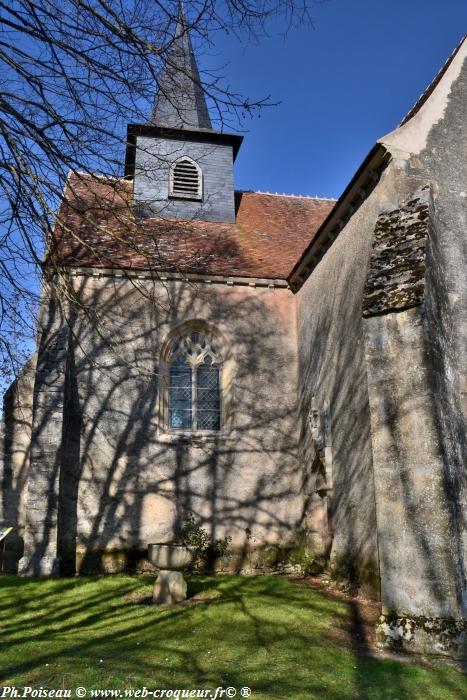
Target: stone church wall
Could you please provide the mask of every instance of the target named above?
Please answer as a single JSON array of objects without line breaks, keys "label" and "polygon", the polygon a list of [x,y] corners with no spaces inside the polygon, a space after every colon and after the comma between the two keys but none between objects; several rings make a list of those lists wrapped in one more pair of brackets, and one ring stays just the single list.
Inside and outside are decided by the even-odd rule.
[{"label": "stone church wall", "polygon": [[433,375],[436,365],[429,349],[441,331],[442,321],[438,322],[439,330],[431,329],[425,301],[437,295],[436,285],[432,285],[436,264],[432,249],[437,237],[430,187],[425,184],[397,208],[378,216],[364,295],[363,310],[371,417],[383,610],[388,616],[392,613],[442,618],[455,616],[455,570],[449,499],[445,486],[446,470],[451,466],[443,462],[434,396]]},{"label": "stone church wall", "polygon": [[[402,202],[392,214],[387,232],[400,239],[397,250],[386,256],[386,261],[399,259],[412,235],[412,226],[407,226],[407,210],[415,208],[424,215],[426,244],[422,259],[422,288],[405,309],[391,303],[365,322],[367,327],[368,370],[372,411],[373,441],[384,620],[380,627],[380,638],[384,643],[413,650],[466,657],[466,511],[466,432],[465,427],[466,325],[467,291],[465,272],[465,135],[466,111],[465,96],[467,73],[462,55],[458,54],[450,66],[444,86],[433,94],[413,119],[382,140],[394,155],[406,176],[423,187],[407,202]],[[400,280],[394,279],[387,264],[379,270],[386,289],[400,288]]]},{"label": "stone church wall", "polygon": [[[300,558],[329,566],[334,574],[380,590],[384,617],[379,628],[382,642],[414,649],[466,656],[467,568],[467,498],[465,425],[467,357],[465,249],[465,175],[466,74],[459,52],[442,80],[410,120],[380,141],[391,158],[371,192],[358,191],[363,200],[295,296],[290,290],[214,283],[153,282],[140,276],[79,274],[72,277],[81,305],[66,313],[44,296],[37,368],[33,362],[5,396],[0,523],[17,528],[7,542],[7,566],[13,571],[24,546],[21,573],[53,574],[80,571],[113,570],[141,564],[147,543],[172,540],[190,512],[213,538],[231,537],[234,557],[222,564],[244,571],[266,571],[282,561],[303,563]],[[225,424],[217,436],[176,436],[164,427],[161,358],[165,340],[181,324],[203,321],[219,335],[223,358]],[[213,150],[213,163],[227,174],[227,151]],[[228,173],[219,187],[231,187]]]},{"label": "stone church wall", "polygon": [[0,476],[0,524],[6,527],[14,527],[13,531],[8,535],[4,543],[4,547],[2,567],[5,572],[15,573],[17,563],[23,552],[23,546],[27,485],[29,466],[34,378],[36,366],[36,357],[34,353],[28,361],[17,378],[4,395],[1,443]]},{"label": "stone church wall", "polygon": [[[68,360],[60,505],[59,552],[64,570],[73,570],[76,551],[79,570],[114,569],[140,557],[148,543],[170,540],[190,511],[214,538],[230,536],[236,555],[235,567],[245,570],[266,567],[288,552],[300,529],[303,513],[301,467],[297,459],[296,394],[297,361],[294,298],[289,290],[170,282],[166,284],[127,279],[78,277],[75,282],[80,298],[92,307],[92,314],[79,313],[74,322]],[[216,439],[178,439],[160,426],[160,352],[168,335],[179,323],[202,318],[221,334],[223,349],[228,359],[228,425]]]},{"label": "stone church wall", "polygon": [[456,571],[456,616],[467,617],[467,353],[467,259],[466,242],[467,220],[467,100],[467,50],[465,46],[455,67],[457,75],[452,84],[441,119],[435,119],[422,151],[408,161],[412,172],[424,171],[433,183],[434,216],[431,244],[428,250],[426,309],[428,345],[429,349],[436,421],[439,431],[440,451],[445,467],[443,478],[443,489],[447,496],[450,506],[451,529],[450,534]]},{"label": "stone church wall", "polygon": [[[314,269],[298,294],[297,317],[298,321],[300,427],[301,457],[308,471],[309,497],[308,519],[311,538],[318,538],[323,521],[315,514],[324,510],[328,528],[326,556],[335,575],[366,582],[379,591],[379,572],[371,429],[362,316],[363,293],[376,220],[380,212],[393,208],[400,199],[415,186],[394,166],[390,166],[383,174],[379,183],[346,224],[339,236]],[[316,449],[310,430],[310,415],[313,405],[327,426],[323,435],[327,476],[325,487],[320,489],[315,473]]]}]

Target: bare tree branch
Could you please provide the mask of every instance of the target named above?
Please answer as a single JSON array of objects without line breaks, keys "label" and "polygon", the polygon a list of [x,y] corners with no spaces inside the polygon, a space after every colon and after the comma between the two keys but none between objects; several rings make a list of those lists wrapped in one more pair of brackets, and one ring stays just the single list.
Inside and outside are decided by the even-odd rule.
[{"label": "bare tree branch", "polygon": [[[165,70],[180,70],[173,62],[171,55],[179,9],[178,0],[0,0],[0,373],[8,379],[29,348],[34,331],[40,274],[61,279],[57,286],[65,298],[71,294],[64,272],[54,258],[54,227],[64,225],[57,211],[69,173],[99,173],[115,178],[116,196],[122,204],[119,187],[127,123],[145,123]],[[281,14],[285,25],[309,20],[307,0],[196,0],[190,2],[186,30],[192,33],[201,51],[210,49],[212,39],[219,32],[232,33],[243,41],[257,40],[266,32],[268,19]],[[253,100],[231,90],[219,71],[202,73],[201,82],[219,128],[240,126],[242,117],[272,103],[269,98]],[[129,226],[136,227],[128,197],[119,212],[112,212]],[[79,232],[70,228],[68,234],[84,245],[90,245],[79,238]],[[133,246],[135,239],[126,236],[125,245]],[[46,270],[40,263],[48,250]],[[155,245],[151,251],[152,256],[162,255]]]}]

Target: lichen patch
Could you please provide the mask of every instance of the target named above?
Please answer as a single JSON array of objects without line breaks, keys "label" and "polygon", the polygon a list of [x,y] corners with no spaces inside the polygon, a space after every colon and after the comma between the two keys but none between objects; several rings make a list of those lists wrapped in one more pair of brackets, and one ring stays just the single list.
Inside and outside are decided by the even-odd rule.
[{"label": "lichen patch", "polygon": [[383,313],[410,308],[421,304],[424,296],[426,262],[426,246],[430,217],[429,203],[430,191],[427,185],[419,190],[401,208],[380,214],[375,226],[373,245],[363,299],[363,316],[367,317]]}]

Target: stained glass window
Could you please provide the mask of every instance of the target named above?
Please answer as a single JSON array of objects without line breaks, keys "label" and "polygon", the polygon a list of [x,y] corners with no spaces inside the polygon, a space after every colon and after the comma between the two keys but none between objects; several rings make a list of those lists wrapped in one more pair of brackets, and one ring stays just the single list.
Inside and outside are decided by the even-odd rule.
[{"label": "stained glass window", "polygon": [[197,374],[197,429],[217,430],[220,426],[220,398],[219,375],[219,368],[211,366],[210,358],[206,358],[205,363],[197,368],[196,372]]},{"label": "stained glass window", "polygon": [[221,395],[220,382],[221,360],[214,341],[202,332],[192,332],[177,339],[172,346],[169,358],[168,415],[169,429],[180,430],[205,431],[220,430],[221,421]]},{"label": "stained glass window", "polygon": [[170,368],[169,410],[169,424],[171,428],[183,429],[192,427],[192,368],[187,364],[186,359],[182,356],[178,356]]}]

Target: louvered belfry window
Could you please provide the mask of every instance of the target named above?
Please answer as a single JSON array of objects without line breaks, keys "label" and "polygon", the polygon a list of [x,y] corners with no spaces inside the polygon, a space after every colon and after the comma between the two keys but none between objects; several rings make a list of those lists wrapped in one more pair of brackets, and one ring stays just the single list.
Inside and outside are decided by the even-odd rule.
[{"label": "louvered belfry window", "polygon": [[187,157],[179,158],[172,166],[170,173],[170,184],[169,195],[173,198],[179,198],[194,199],[198,200],[202,199],[202,171],[196,162]]},{"label": "louvered belfry window", "polygon": [[194,331],[178,338],[172,346],[169,358],[168,387],[168,427],[173,430],[208,431],[219,430],[221,423],[221,397],[220,384],[221,360],[219,353],[213,340],[203,333]]}]

